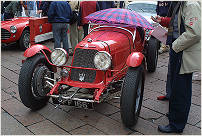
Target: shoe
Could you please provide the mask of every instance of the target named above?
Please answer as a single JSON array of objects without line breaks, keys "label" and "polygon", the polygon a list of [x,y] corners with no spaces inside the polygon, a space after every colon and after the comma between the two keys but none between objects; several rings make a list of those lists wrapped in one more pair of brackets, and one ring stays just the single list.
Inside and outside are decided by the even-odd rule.
[{"label": "shoe", "polygon": [[167,125],[165,126],[159,125],[158,128],[159,131],[163,133],[181,133],[184,131],[182,130],[178,130],[172,126],[171,125]]},{"label": "shoe", "polygon": [[158,96],[157,99],[158,100],[166,101],[170,99],[165,96]]}]

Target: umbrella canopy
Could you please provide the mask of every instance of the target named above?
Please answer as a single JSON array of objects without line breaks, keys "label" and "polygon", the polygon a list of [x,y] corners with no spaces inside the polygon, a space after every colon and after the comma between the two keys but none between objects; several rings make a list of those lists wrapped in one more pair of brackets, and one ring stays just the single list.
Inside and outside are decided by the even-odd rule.
[{"label": "umbrella canopy", "polygon": [[114,8],[109,8],[111,9],[107,9],[95,12],[91,14],[86,17],[84,17],[93,23],[101,23],[124,25],[135,27],[139,26],[142,27],[149,29],[153,29],[152,25],[142,16],[134,11],[126,9]]}]

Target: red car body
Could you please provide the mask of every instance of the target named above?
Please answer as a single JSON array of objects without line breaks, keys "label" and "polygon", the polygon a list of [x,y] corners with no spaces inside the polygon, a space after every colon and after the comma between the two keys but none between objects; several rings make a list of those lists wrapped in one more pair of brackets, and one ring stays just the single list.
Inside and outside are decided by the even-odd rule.
[{"label": "red car body", "polygon": [[[143,97],[145,74],[146,65],[149,72],[155,72],[158,56],[157,50],[157,45],[150,45],[153,44],[157,44],[154,38],[147,41],[146,33],[143,28],[120,27],[111,25],[92,25],[92,27],[90,26],[89,33],[81,42],[77,44],[74,51],[71,65],[64,64],[58,65],[52,60],[60,58],[61,62],[61,55],[65,55],[67,53],[62,49],[56,49],[52,52],[48,47],[38,44],[33,45],[25,51],[24,56],[28,58],[23,63],[19,78],[19,94],[24,105],[32,109],[41,109],[51,96],[53,103],[61,105],[61,104],[83,108],[92,108],[91,104],[96,103],[100,103],[110,98],[110,96],[115,96],[121,93],[121,101],[120,103],[122,120],[127,127],[132,126],[136,123],[140,112]],[[95,56],[100,53],[107,54],[110,65],[105,69],[99,69],[96,65]],[[30,29],[38,28],[38,25],[33,25],[41,23],[33,23],[38,20],[35,20],[30,21],[31,26],[36,26]],[[53,73],[56,73],[60,69],[59,77],[55,81]],[[35,37],[36,33],[32,32],[30,37]],[[72,91],[72,87],[80,88],[78,90]],[[107,62],[98,57],[100,62]],[[87,89],[87,92],[81,92],[82,89]],[[57,57],[57,50],[61,51]],[[68,60],[68,54],[65,59]]]},{"label": "red car body", "polygon": [[[1,42],[4,43],[8,44],[9,43],[13,43],[18,41],[19,40],[24,29],[27,29],[25,28],[29,29],[29,21],[30,17],[18,17],[20,18],[15,18],[4,21],[1,21]],[[10,32],[10,27],[12,26],[16,26],[17,28],[17,32],[14,34]]]},{"label": "red car body", "polygon": [[[1,41],[3,46],[6,46],[13,43],[19,43],[22,50],[29,48],[31,44],[29,43],[32,42],[32,44],[41,42],[42,41],[52,38],[52,27],[50,23],[48,23],[47,18],[47,17],[40,18],[28,17],[16,17],[18,18],[9,19],[5,21],[1,21]],[[11,26],[15,26],[17,29],[16,33],[11,33],[10,28]],[[32,26],[32,20],[35,20],[36,18],[35,25],[39,26],[38,27],[37,29],[36,26]],[[34,33],[34,37],[30,37],[30,32]],[[28,38],[27,41],[27,43],[23,42],[24,40],[24,39]],[[30,30],[31,29],[33,30]],[[28,37],[25,37],[26,36]]]}]

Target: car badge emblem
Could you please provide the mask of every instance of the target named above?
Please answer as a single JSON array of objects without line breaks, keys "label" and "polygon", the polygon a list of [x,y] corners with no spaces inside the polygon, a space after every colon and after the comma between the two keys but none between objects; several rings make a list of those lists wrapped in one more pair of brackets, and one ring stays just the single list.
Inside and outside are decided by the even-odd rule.
[{"label": "car badge emblem", "polygon": [[80,81],[84,81],[85,78],[85,74],[83,73],[80,74],[79,72],[79,79]]},{"label": "car badge emblem", "polygon": [[40,34],[42,31],[42,25],[40,25],[39,28]]}]

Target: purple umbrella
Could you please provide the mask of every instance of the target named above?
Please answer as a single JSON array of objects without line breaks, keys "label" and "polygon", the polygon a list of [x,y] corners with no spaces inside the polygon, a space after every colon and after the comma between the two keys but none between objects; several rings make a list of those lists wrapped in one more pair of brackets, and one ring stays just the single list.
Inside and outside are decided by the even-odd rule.
[{"label": "purple umbrella", "polygon": [[142,16],[134,11],[125,9],[115,8],[109,8],[111,9],[107,9],[95,12],[91,14],[86,17],[85,18],[89,20],[89,21],[93,23],[104,24],[110,24],[121,25],[134,27],[138,26],[143,27],[149,29],[153,29],[152,25]]}]

